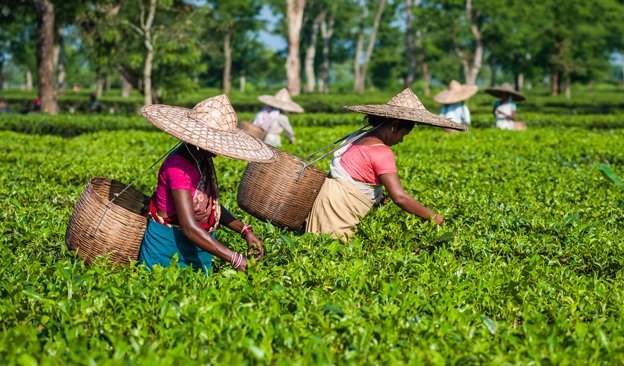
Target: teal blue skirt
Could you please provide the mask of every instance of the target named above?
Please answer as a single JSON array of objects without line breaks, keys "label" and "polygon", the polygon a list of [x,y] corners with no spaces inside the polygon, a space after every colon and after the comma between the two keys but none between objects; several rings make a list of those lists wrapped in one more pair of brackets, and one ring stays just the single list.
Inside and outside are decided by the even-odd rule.
[{"label": "teal blue skirt", "polygon": [[147,268],[152,269],[156,264],[165,267],[170,266],[173,258],[177,256],[177,263],[179,267],[191,267],[197,271],[202,270],[206,275],[210,273],[212,265],[212,254],[202,249],[184,235],[179,228],[174,228],[159,224],[150,218],[144,235],[139,254],[139,262],[145,264]]}]

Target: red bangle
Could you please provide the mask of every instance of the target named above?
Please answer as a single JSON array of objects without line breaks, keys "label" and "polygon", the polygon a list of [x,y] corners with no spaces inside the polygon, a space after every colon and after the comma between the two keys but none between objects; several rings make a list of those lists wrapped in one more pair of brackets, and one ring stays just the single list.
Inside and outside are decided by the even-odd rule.
[{"label": "red bangle", "polygon": [[253,229],[251,225],[244,225],[244,226],[240,233],[242,238],[244,239],[249,232],[253,232]]}]

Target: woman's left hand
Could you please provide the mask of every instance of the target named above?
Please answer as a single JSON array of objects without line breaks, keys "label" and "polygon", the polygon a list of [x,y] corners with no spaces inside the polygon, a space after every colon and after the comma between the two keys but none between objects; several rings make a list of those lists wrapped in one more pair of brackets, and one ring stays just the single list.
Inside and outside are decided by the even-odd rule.
[{"label": "woman's left hand", "polygon": [[[253,256],[258,261],[264,254],[264,248],[262,243],[258,237],[257,237],[253,231],[249,231],[246,235],[245,238],[247,242],[248,246],[248,257]],[[255,250],[254,246],[258,248]]]}]

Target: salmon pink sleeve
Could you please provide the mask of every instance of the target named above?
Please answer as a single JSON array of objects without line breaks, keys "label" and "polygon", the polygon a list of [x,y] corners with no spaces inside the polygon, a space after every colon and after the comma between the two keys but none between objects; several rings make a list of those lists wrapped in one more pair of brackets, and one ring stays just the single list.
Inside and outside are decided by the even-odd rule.
[{"label": "salmon pink sleeve", "polygon": [[394,154],[390,148],[386,146],[373,146],[376,148],[372,150],[371,161],[374,173],[378,177],[383,174],[393,173],[397,173],[397,171]]}]

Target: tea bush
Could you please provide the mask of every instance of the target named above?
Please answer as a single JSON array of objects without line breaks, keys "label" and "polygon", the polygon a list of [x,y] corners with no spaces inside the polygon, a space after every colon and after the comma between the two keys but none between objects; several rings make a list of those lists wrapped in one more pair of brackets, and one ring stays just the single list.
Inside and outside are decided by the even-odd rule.
[{"label": "tea bush", "polygon": [[[323,236],[286,232],[247,215],[235,205],[236,190],[245,162],[216,158],[223,203],[244,221],[252,223],[267,247],[267,255],[246,274],[236,272],[218,259],[210,278],[179,268],[161,268],[149,273],[139,265],[115,267],[103,260],[89,267],[65,248],[65,225],[81,190],[92,176],[106,176],[128,183],[176,142],[173,138],[154,130],[99,131],[68,138],[0,131],[0,204],[2,219],[0,223],[0,362],[7,364],[443,364],[615,364],[624,362],[624,286],[623,276],[624,257],[624,198],[616,180],[624,175],[623,131],[544,127],[515,132],[473,128],[469,133],[448,135],[434,128],[418,127],[395,150],[400,176],[407,191],[448,219],[442,227],[410,216],[389,202],[376,207],[363,220],[352,242],[346,243]],[[351,131],[355,126],[336,126],[332,128],[298,127],[298,145],[284,145],[286,151],[302,156]],[[149,194],[155,189],[157,167],[136,182],[136,187]],[[220,228],[218,238],[241,251],[245,248],[238,234]]]}]

